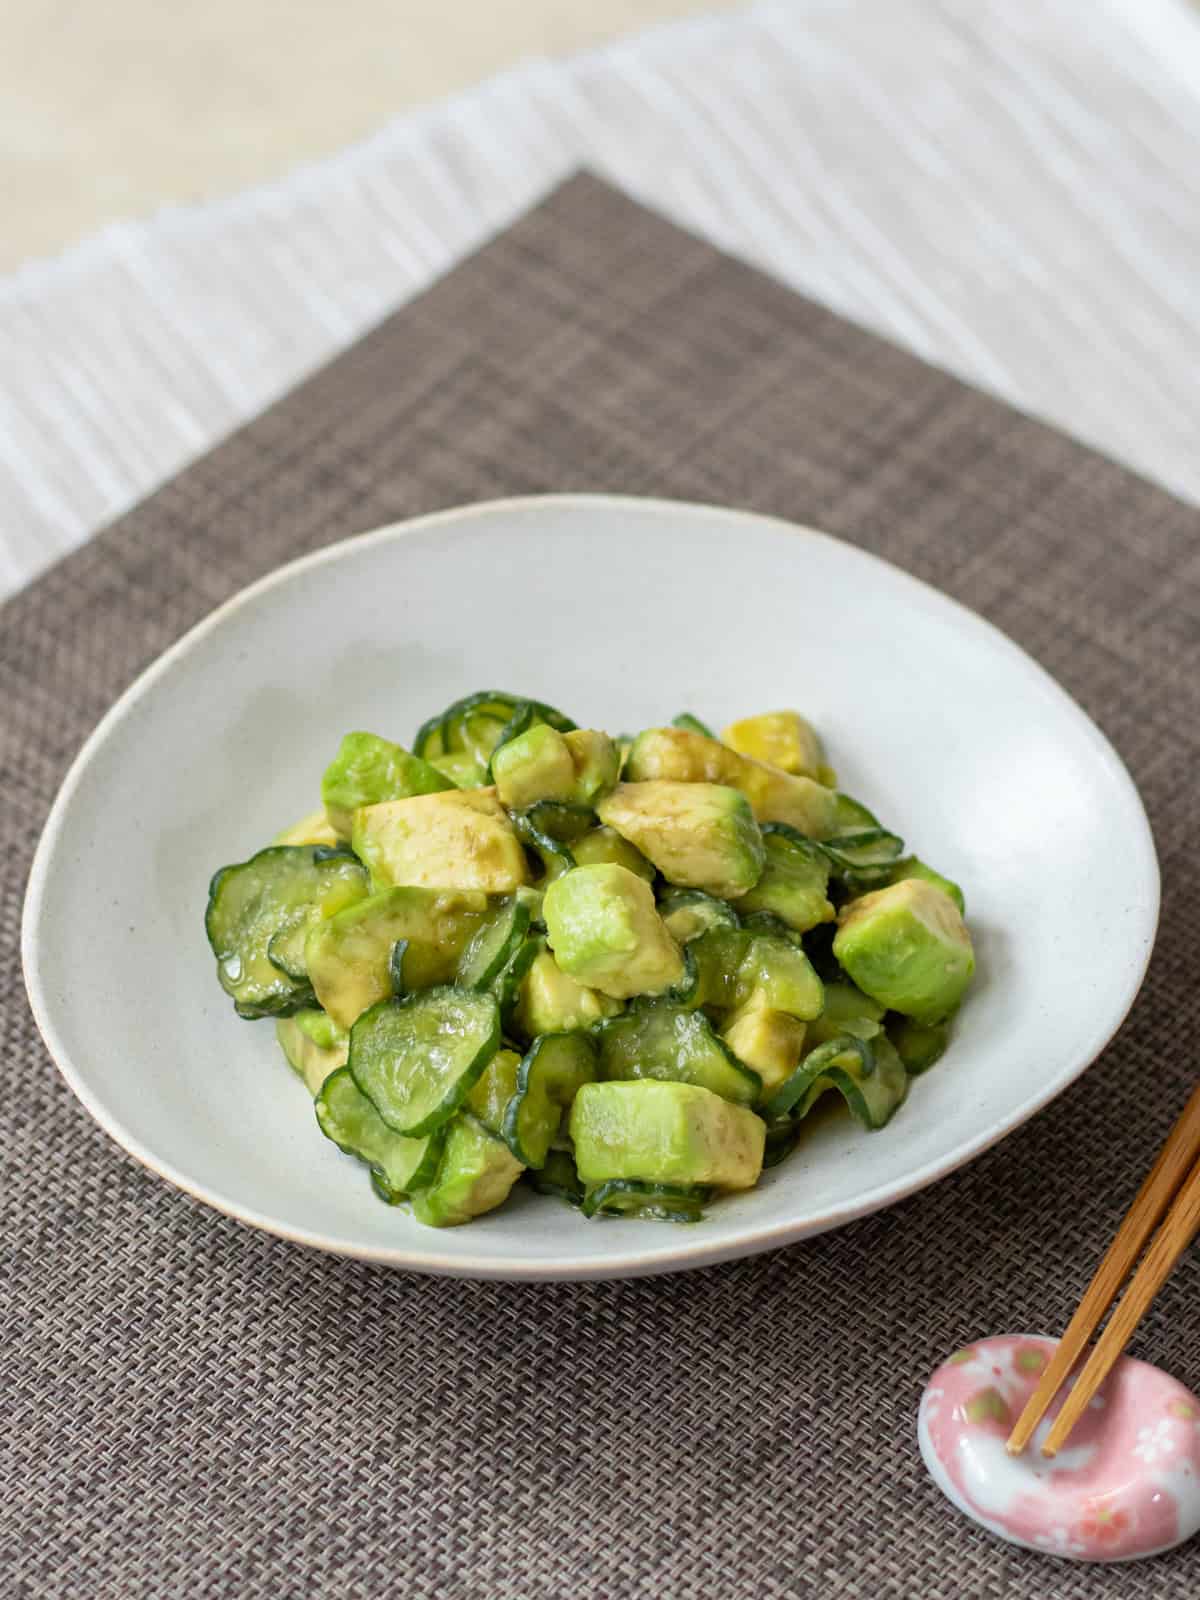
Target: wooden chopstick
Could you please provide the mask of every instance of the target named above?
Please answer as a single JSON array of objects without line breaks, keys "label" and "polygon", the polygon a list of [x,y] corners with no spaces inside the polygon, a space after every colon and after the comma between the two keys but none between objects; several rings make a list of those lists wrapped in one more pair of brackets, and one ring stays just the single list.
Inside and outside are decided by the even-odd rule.
[{"label": "wooden chopstick", "polygon": [[[1023,1451],[1060,1387],[1077,1362],[1152,1233],[1191,1171],[1190,1187],[1200,1199],[1200,1180],[1192,1169],[1200,1159],[1200,1083],[1181,1114],[1082,1299],[1035,1390],[1008,1438],[1007,1449],[1015,1455]],[[1119,1316],[1129,1304],[1128,1325],[1118,1342],[1109,1338],[1116,1315],[1042,1446],[1043,1455],[1054,1455],[1124,1346],[1156,1292],[1196,1230],[1195,1226],[1180,1243],[1181,1225],[1174,1226],[1168,1236],[1165,1227],[1118,1309]],[[1148,1267],[1153,1256],[1161,1269],[1148,1293],[1139,1288],[1137,1302],[1133,1295],[1141,1280],[1149,1284]],[[1096,1370],[1089,1391],[1075,1404],[1094,1363]],[[1102,1368],[1098,1359],[1102,1350],[1107,1352]]]}]

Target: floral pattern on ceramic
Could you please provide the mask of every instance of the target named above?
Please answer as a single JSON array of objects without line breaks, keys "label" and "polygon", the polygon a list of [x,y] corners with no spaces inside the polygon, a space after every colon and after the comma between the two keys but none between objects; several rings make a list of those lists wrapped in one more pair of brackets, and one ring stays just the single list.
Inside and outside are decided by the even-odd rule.
[{"label": "floral pattern on ceramic", "polygon": [[1020,1458],[1008,1455],[1006,1440],[1054,1350],[1053,1340],[1022,1335],[982,1339],[951,1356],[933,1375],[922,1396],[918,1421],[919,1442],[927,1467],[943,1492],[968,1516],[1002,1538],[1050,1555],[1078,1560],[1123,1561],[1169,1549],[1200,1530],[1200,1400],[1169,1375],[1144,1362],[1122,1357],[1057,1456],[1043,1459],[1039,1449],[1073,1381],[1069,1379]]}]

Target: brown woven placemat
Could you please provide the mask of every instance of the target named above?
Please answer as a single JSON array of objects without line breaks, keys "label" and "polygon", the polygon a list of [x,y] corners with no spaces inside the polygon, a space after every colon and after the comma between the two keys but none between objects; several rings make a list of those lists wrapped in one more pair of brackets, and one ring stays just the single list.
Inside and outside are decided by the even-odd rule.
[{"label": "brown woven placemat", "polygon": [[[582,177],[0,611],[2,1050],[0,1592],[6,1597],[485,1600],[720,1600],[801,1596],[902,1600],[1185,1596],[1200,1587],[1200,1550],[1109,1571],[1068,1566],[1005,1548],[952,1514],[922,1473],[912,1433],[919,1384],[939,1356],[981,1332],[1060,1328],[1196,1075],[1200,881],[1191,817],[1200,730],[1200,514],[1115,465],[847,324]],[[67,761],[113,697],[183,629],[240,586],[287,558],[360,529],[452,503],[518,492],[591,488],[730,502],[820,525],[887,556],[979,609],[1029,648],[1088,707],[1128,760],[1152,813],[1166,883],[1162,930],[1148,985],[1121,1037],[1077,1087],[973,1167],[887,1213],[788,1251],[681,1277],[595,1285],[511,1286],[424,1279],[319,1256],[241,1227],[167,1189],[96,1130],[53,1071],[25,1007],[17,959],[19,902],[36,837]],[[1193,1256],[1161,1294],[1134,1347],[1200,1388],[1200,1274]]]}]

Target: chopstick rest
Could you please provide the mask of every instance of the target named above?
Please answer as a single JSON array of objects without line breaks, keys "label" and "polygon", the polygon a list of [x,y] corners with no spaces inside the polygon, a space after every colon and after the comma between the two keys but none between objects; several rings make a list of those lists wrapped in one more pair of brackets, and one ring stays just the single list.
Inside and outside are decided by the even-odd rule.
[{"label": "chopstick rest", "polygon": [[960,1511],[1002,1539],[1046,1554],[1085,1561],[1114,1561],[1149,1556],[1170,1549],[1200,1531],[1200,1399],[1161,1369],[1129,1357],[1119,1359],[1074,1426],[1068,1442],[1050,1459],[1039,1448],[1075,1384],[1069,1377],[1035,1429],[1031,1448],[1016,1456],[1007,1449],[1008,1434],[1036,1388],[1057,1345],[1043,1337],[1003,1336],[985,1339],[958,1352],[935,1371],[923,1394],[918,1413],[918,1439],[925,1464],[937,1485]]}]

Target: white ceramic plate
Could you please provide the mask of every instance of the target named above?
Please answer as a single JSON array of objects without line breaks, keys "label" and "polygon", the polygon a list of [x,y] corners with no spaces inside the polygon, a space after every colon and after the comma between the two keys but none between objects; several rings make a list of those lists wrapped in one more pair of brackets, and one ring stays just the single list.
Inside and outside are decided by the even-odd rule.
[{"label": "white ceramic plate", "polygon": [[[891,566],[821,534],[749,514],[664,502],[574,496],[509,501],[443,513],[352,539],[279,570],[221,607],[157,661],[105,717],[73,765],[49,818],[31,874],[23,928],[24,969],[36,1020],[66,1080],[105,1129],[141,1162],[204,1202],[260,1228],[327,1250],[426,1271],[513,1278],[587,1278],[673,1270],[783,1245],[891,1204],[966,1162],[1034,1113],[1087,1067],[1121,1023],[1144,974],[1157,923],[1159,876],[1147,819],[1129,776],[1093,723],[1031,659],[979,617]],[[752,1192],[716,1202],[699,1226],[584,1220],[564,1205],[521,1191],[501,1210],[464,1228],[434,1232],[375,1200],[364,1171],[319,1136],[306,1094],[280,1057],[271,1024],[240,1022],[217,985],[201,922],[213,868],[246,857],[318,802],[320,775],[344,730],[365,726],[406,742],[424,716],[476,687],[503,687],[550,700],[586,725],[638,729],[689,708],[716,723],[781,704],[801,707],[821,728],[844,789],[863,798],[917,850],[964,885],[980,969],[948,1053],[883,1132],[868,1135],[846,1117],[823,1117],[797,1152]]]}]

